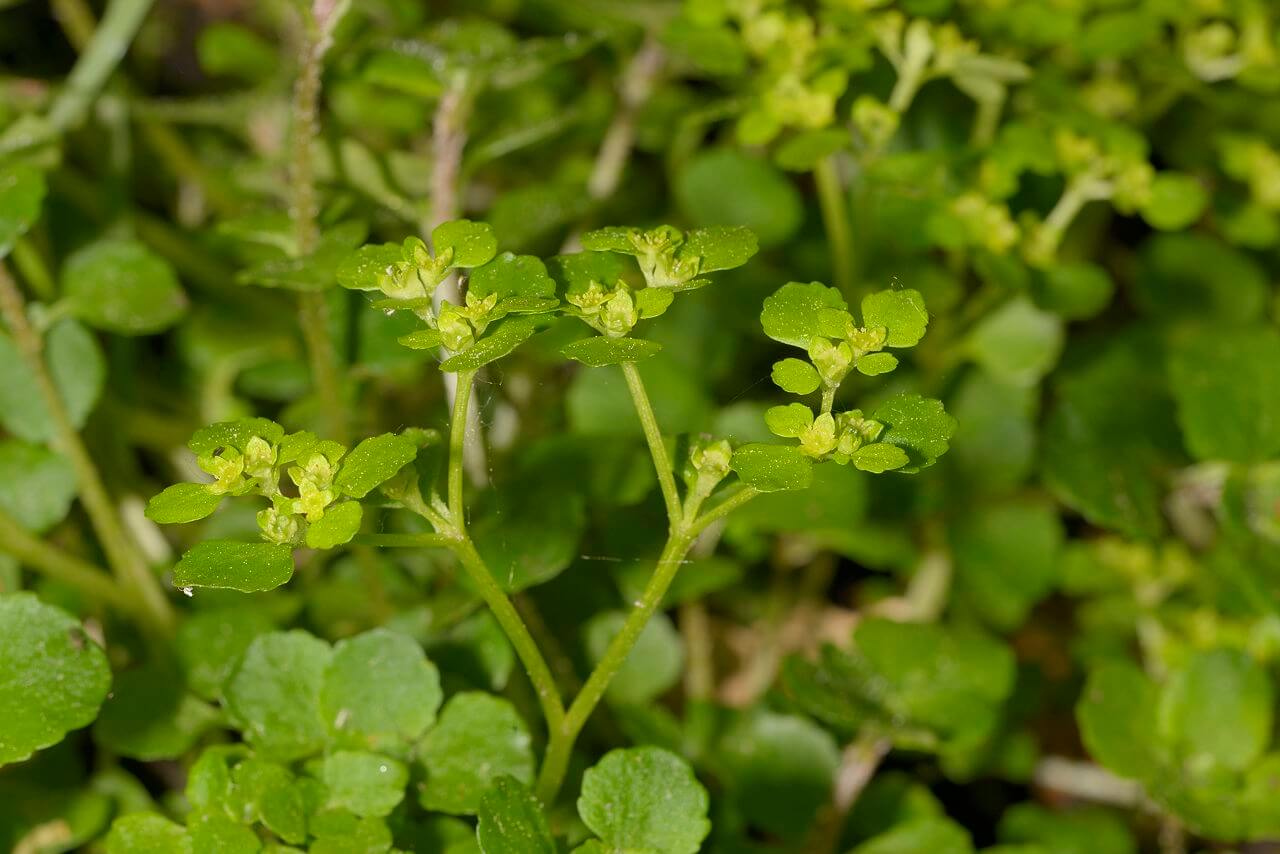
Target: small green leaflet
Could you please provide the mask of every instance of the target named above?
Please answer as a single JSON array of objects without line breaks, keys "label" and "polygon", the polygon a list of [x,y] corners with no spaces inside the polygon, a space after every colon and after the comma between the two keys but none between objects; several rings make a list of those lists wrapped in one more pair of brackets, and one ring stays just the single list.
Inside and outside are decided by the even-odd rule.
[{"label": "small green leaflet", "polygon": [[806,348],[814,337],[840,338],[844,335],[848,318],[847,305],[838,290],[816,282],[805,284],[790,282],[764,301],[760,322],[767,336],[779,342],[799,347]]},{"label": "small green leaflet", "polygon": [[342,458],[341,467],[335,479],[335,486],[344,493],[354,498],[363,498],[372,490],[392,477],[405,465],[412,461],[417,453],[417,446],[410,439],[400,435],[388,433],[363,440]]},{"label": "small green leaflet", "polygon": [[913,347],[923,337],[928,323],[928,315],[923,298],[919,292],[913,289],[885,290],[865,296],[861,304],[863,326],[868,328],[883,327],[888,330],[887,346],[898,348]]},{"label": "small green leaflet", "polygon": [[880,441],[899,446],[907,455],[911,464],[899,469],[910,474],[931,465],[949,449],[949,441],[957,427],[955,419],[946,412],[941,402],[912,394],[898,394],[879,405],[871,417],[886,425]]},{"label": "small green leaflet", "polygon": [[145,510],[146,517],[159,524],[180,524],[200,520],[212,514],[220,505],[225,496],[212,492],[205,483],[179,483],[170,486],[150,499]]},{"label": "small green leaflet", "polygon": [[77,494],[77,484],[74,471],[66,458],[42,446],[11,439],[0,440],[0,509],[12,516],[22,527],[37,533],[47,530],[65,518]]},{"label": "small green leaflet", "polygon": [[105,843],[107,854],[193,854],[192,840],[185,828],[155,813],[142,812],[122,816],[114,822]]},{"label": "small green leaflet", "polygon": [[796,358],[787,358],[776,362],[773,366],[771,378],[776,385],[783,390],[795,394],[809,394],[817,390],[821,381],[817,371],[811,364]]},{"label": "small green leaflet", "polygon": [[527,317],[521,316],[508,318],[497,325],[496,329],[475,343],[470,349],[446,359],[440,366],[441,370],[448,372],[473,370],[508,355],[537,331],[544,321],[537,317]]},{"label": "small green leaflet", "polygon": [[272,590],[287,582],[292,576],[294,567],[291,548],[287,545],[260,542],[249,543],[221,540],[200,542],[187,552],[173,569],[173,585],[178,588],[208,587],[230,589],[248,593]]},{"label": "small green leaflet", "polygon": [[544,263],[536,257],[505,252],[472,271],[468,280],[468,293],[481,298],[496,293],[500,300],[520,298],[547,299],[556,297],[555,281],[549,276]]},{"label": "small green leaflet", "polygon": [[450,266],[474,268],[485,264],[494,258],[498,245],[492,227],[486,223],[476,222],[468,220],[455,220],[442,223],[432,231],[432,246],[437,257],[449,252]]},{"label": "small green leaflet", "polygon": [[561,355],[592,367],[602,367],[629,362],[636,362],[654,355],[661,351],[662,345],[654,341],[631,338],[610,338],[603,336],[594,336],[571,343],[561,348]]},{"label": "small green leaflet", "polygon": [[327,756],[323,761],[322,778],[329,791],[329,804],[347,809],[357,816],[386,816],[403,800],[409,777],[407,768],[403,763],[383,755],[360,751],[338,751]]},{"label": "small green leaflet", "polygon": [[[56,323],[46,334],[44,354],[51,375],[73,425],[82,427],[96,404],[105,382],[106,366],[97,341],[78,321],[66,319]],[[56,431],[35,377],[28,369],[22,355],[11,337],[0,330],[0,425],[17,437],[34,443],[51,440]]]},{"label": "small green leaflet", "polygon": [[318,549],[330,549],[349,542],[359,530],[363,514],[361,503],[355,501],[344,501],[326,508],[323,516],[308,526],[305,537],[308,547]]},{"label": "small green leaflet", "polygon": [[812,461],[803,455],[798,447],[755,443],[746,445],[735,450],[730,466],[745,484],[763,492],[794,490],[807,488],[812,480]]}]

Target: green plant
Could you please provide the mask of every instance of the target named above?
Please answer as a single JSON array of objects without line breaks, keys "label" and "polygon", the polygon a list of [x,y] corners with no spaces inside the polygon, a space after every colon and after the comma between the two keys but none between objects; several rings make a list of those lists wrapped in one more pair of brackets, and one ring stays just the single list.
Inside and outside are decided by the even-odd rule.
[{"label": "green plant", "polygon": [[0,2],[0,722],[0,847],[21,852],[786,852],[1058,854],[1203,851],[1280,839],[1275,714],[1280,516],[1280,300],[1277,296],[1280,16],[1262,0],[689,0],[669,2],[278,0],[228,9],[137,0]]}]

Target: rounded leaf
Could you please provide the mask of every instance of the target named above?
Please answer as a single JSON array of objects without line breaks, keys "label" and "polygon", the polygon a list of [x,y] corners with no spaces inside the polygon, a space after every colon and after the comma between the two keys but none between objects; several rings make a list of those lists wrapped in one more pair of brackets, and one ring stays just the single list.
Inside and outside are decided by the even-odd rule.
[{"label": "rounded leaf", "polygon": [[[46,335],[44,353],[48,369],[74,426],[82,427],[100,395],[105,379],[106,369],[101,351],[92,335],[78,321],[67,319],[53,325]],[[56,431],[42,395],[39,384],[10,336],[0,331],[0,424],[16,437],[34,442],[48,441],[54,437]]]},{"label": "rounded leaf", "polygon": [[330,805],[344,808],[358,816],[386,816],[403,800],[409,777],[407,768],[403,763],[382,755],[359,751],[338,751],[327,756],[323,761],[321,777],[328,789]]},{"label": "rounded leaf", "polygon": [[319,700],[322,717],[334,738],[342,743],[377,750],[415,743],[434,722],[443,697],[438,670],[427,658],[420,645],[410,637],[384,629],[376,629],[339,642],[325,671]]},{"label": "rounded leaf", "polygon": [[40,445],[30,444],[16,440],[2,440],[0,444],[0,508],[13,517],[24,528],[39,533],[51,528],[65,518],[77,493],[77,484],[74,471],[67,459]]},{"label": "rounded leaf", "polygon": [[868,295],[862,301],[861,305],[863,325],[868,328],[883,327],[888,331],[887,346],[900,348],[914,346],[924,335],[928,322],[928,315],[922,295],[915,289],[885,290]]},{"label": "rounded leaf", "polygon": [[344,501],[326,509],[323,516],[308,526],[305,539],[308,547],[318,549],[330,549],[349,542],[359,530],[363,515],[362,507],[357,501]]},{"label": "rounded leaf", "polygon": [[712,827],[707,817],[709,802],[707,791],[696,778],[691,767],[679,756],[657,747],[614,749],[584,773],[578,807],[583,822],[610,847],[620,850],[654,850],[670,854],[695,854]]},{"label": "rounded leaf", "polygon": [[843,336],[849,316],[846,303],[838,290],[816,282],[805,284],[792,282],[782,286],[777,292],[765,299],[761,315],[761,322],[766,335],[779,342],[806,349],[814,337],[828,337],[837,338]]},{"label": "rounded leaf", "polygon": [[776,385],[785,391],[796,394],[808,394],[817,390],[820,384],[820,378],[815,368],[808,362],[795,358],[787,358],[776,362],[773,366],[771,378]]},{"label": "rounded leaf", "polygon": [[37,750],[56,744],[70,731],[84,727],[93,721],[112,683],[110,670],[104,651],[86,634],[78,621],[63,610],[40,602],[32,593],[0,595],[0,722],[0,765],[24,760]]},{"label": "rounded leaf", "polygon": [[955,419],[945,412],[942,402],[912,394],[901,394],[888,399],[877,408],[872,417],[886,426],[880,441],[901,447],[907,454],[911,465],[900,469],[905,472],[912,473],[932,464],[949,449],[949,441],[957,427]]},{"label": "rounded leaf", "polygon": [[326,742],[326,728],[320,714],[319,698],[325,670],[330,662],[331,650],[327,643],[300,630],[260,634],[250,645],[225,686],[225,701],[231,717],[251,745],[266,757],[284,761],[300,759],[320,751]]},{"label": "rounded leaf", "polygon": [[1208,194],[1203,185],[1194,176],[1173,172],[1160,172],[1152,181],[1150,197],[1142,207],[1142,216],[1153,227],[1163,231],[1178,231],[1189,227],[1199,219],[1208,203]]},{"label": "rounded leaf", "polygon": [[419,754],[426,771],[426,780],[420,794],[421,805],[426,809],[461,815],[476,814],[481,797],[497,777],[508,774],[526,785],[532,781],[534,768],[530,734],[522,718],[507,700],[480,692],[464,692],[454,696],[445,706],[438,723],[428,733],[421,743]]},{"label": "rounded leaf", "polygon": [[127,335],[148,334],[158,332],[176,323],[187,310],[187,299],[170,264],[141,243],[130,240],[104,240],[80,249],[68,258],[61,272],[62,288],[76,315],[96,328]]},{"label": "rounded leaf", "polygon": [[463,220],[455,220],[442,223],[432,231],[432,245],[437,257],[451,251],[450,266],[457,267],[478,267],[493,259],[497,249],[497,241],[491,226],[486,223]]}]

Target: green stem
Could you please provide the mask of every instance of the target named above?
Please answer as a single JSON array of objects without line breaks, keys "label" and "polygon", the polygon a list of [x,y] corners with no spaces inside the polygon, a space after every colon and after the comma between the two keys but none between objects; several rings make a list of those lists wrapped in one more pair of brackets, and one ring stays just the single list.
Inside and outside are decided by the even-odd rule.
[{"label": "green stem", "polygon": [[33,244],[29,236],[20,238],[13,244],[12,257],[16,268],[23,279],[41,301],[51,302],[57,298],[57,289],[53,277],[38,248]]},{"label": "green stem", "polygon": [[48,118],[51,125],[57,132],[64,132],[80,124],[84,119],[93,101],[111,74],[125,55],[143,21],[155,0],[112,0],[107,7],[100,25],[96,29],[51,108]]},{"label": "green stem", "polygon": [[697,537],[712,524],[724,518],[762,493],[754,487],[743,485],[736,489],[726,490],[724,498],[690,525],[689,529],[693,536]]},{"label": "green stem", "polygon": [[675,482],[673,467],[666,450],[665,444],[642,379],[634,363],[625,361],[622,366],[634,405],[650,450],[667,511],[670,527],[673,532],[683,519],[682,504]]},{"label": "green stem", "polygon": [[813,172],[826,235],[830,250],[835,285],[846,297],[852,294],[854,271],[853,239],[849,213],[849,205],[835,153],[822,159],[814,168]]},{"label": "green stem", "polygon": [[565,712],[555,679],[535,640],[509,598],[497,582],[467,534],[462,531],[452,547],[478,591],[510,641],[523,665],[537,695],[549,732],[553,734],[563,728]]},{"label": "green stem", "polygon": [[14,557],[21,563],[58,582],[77,589],[91,599],[104,603],[122,612],[139,616],[137,603],[102,569],[65,553],[29,533],[4,511],[0,509],[0,550]]},{"label": "green stem", "polygon": [[455,392],[450,428],[450,448],[447,478],[447,498],[452,524],[459,529],[465,528],[464,483],[464,468],[467,450],[466,439],[468,428],[467,414],[474,384],[475,370],[457,372]]},{"label": "green stem", "polygon": [[[324,56],[331,42],[330,36],[321,22],[305,28],[301,63],[293,94],[289,187],[290,191],[290,211],[294,226],[295,254],[301,258],[316,250],[320,237],[312,144],[319,131],[318,109]],[[347,440],[347,421],[343,404],[341,370],[329,327],[329,309],[324,293],[316,291],[299,294],[299,316],[312,376],[328,428],[333,438],[345,444]]]},{"label": "green stem", "polygon": [[454,538],[442,533],[360,533],[353,538],[352,543],[358,545],[365,545],[386,548],[453,548]]},{"label": "green stem", "polygon": [[493,614],[517,653],[535,689],[549,732],[554,733],[563,725],[564,707],[553,675],[530,632],[509,598],[495,579],[467,533],[463,496],[464,477],[463,462],[466,454],[467,412],[476,371],[459,371],[457,375],[457,391],[451,420],[448,471],[449,532],[443,537],[462,563],[477,590]]},{"label": "green stem", "polygon": [[111,567],[121,586],[137,599],[146,627],[159,635],[167,634],[173,627],[173,611],[158,581],[119,518],[109,494],[70,417],[44,362],[42,340],[28,322],[22,296],[5,266],[0,262],[0,311],[29,370],[35,379],[42,399],[50,416],[54,432],[52,443],[71,463],[77,479],[79,495]]},{"label": "green stem", "polygon": [[660,605],[695,537],[686,529],[676,529],[668,539],[657,565],[641,597],[628,615],[621,630],[611,641],[603,656],[570,706],[560,727],[553,729],[536,786],[536,794],[543,803],[553,803],[563,782],[574,743],[580,731],[604,695],[611,681],[624,664],[643,630]]}]

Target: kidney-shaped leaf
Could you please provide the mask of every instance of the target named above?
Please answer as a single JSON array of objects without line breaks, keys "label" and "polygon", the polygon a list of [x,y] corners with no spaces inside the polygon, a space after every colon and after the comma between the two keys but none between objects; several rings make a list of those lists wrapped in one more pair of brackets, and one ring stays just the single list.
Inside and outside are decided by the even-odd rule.
[{"label": "kidney-shaped leaf", "polygon": [[37,750],[56,744],[70,731],[88,725],[95,717],[112,683],[110,670],[104,651],[85,633],[77,620],[61,609],[42,603],[31,593],[0,596],[0,722],[0,765],[24,760]]},{"label": "kidney-shaped leaf", "polygon": [[712,827],[707,817],[709,800],[707,791],[696,778],[691,767],[679,756],[655,746],[612,750],[584,774],[577,810],[584,823],[614,850],[652,850],[675,854],[695,854]]},{"label": "kidney-shaped leaf", "polygon": [[127,335],[148,334],[158,332],[176,323],[186,311],[188,301],[170,264],[141,243],[131,240],[103,240],[80,249],[67,259],[61,274],[63,292],[77,316],[96,328]]}]

